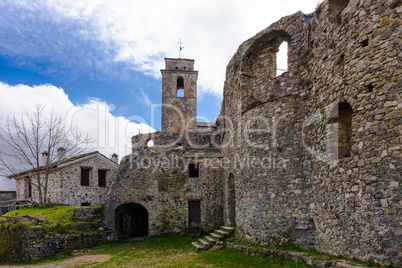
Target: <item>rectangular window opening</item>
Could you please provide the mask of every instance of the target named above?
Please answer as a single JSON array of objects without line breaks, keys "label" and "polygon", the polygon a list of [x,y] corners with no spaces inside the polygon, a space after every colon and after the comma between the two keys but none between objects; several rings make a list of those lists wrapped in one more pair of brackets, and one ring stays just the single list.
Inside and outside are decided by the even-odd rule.
[{"label": "rectangular window opening", "polygon": [[200,174],[199,169],[199,163],[189,163],[188,170],[189,168],[189,177],[192,178],[198,178]]},{"label": "rectangular window opening", "polygon": [[105,170],[98,170],[98,183],[99,187],[106,187],[106,175],[107,171]]},{"label": "rectangular window opening", "polygon": [[81,185],[84,186],[89,186],[90,170],[89,168],[81,168]]}]

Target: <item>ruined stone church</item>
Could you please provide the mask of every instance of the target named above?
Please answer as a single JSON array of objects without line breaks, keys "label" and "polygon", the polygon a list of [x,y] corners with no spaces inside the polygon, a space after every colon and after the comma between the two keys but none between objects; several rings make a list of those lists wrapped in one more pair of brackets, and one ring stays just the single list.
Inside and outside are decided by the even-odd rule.
[{"label": "ruined stone church", "polygon": [[[109,194],[107,205],[106,225],[117,230],[119,237],[143,235],[180,234],[207,232],[223,224],[237,226],[237,238],[256,243],[275,245],[291,243],[301,247],[364,261],[373,259],[383,264],[397,266],[401,264],[402,231],[401,166],[400,155],[401,133],[401,87],[402,9],[400,0],[327,0],[318,6],[313,14],[296,13],[281,19],[242,43],[227,67],[221,112],[215,124],[196,122],[197,80],[198,72],[194,70],[194,60],[165,58],[166,67],[162,71],[162,131],[134,136],[132,154],[122,159],[118,176]],[[288,71],[277,76],[276,54],[282,42],[288,43]]]}]

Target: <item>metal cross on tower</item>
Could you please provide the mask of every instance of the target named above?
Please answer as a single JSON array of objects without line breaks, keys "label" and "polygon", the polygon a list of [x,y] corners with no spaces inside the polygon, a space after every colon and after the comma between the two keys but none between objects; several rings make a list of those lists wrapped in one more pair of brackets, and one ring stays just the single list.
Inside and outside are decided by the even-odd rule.
[{"label": "metal cross on tower", "polygon": [[181,52],[184,47],[182,47],[182,44],[185,44],[181,42],[181,40],[180,38],[178,43],[180,47],[179,52],[179,58],[181,58]]}]

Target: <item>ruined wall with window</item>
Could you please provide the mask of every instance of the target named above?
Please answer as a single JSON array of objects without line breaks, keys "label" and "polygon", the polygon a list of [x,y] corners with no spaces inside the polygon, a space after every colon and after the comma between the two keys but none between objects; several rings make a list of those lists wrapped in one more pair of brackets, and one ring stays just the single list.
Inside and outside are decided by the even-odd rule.
[{"label": "ruined wall with window", "polygon": [[[364,260],[373,259],[387,265],[401,265],[400,230],[401,197],[400,142],[401,76],[400,59],[402,27],[400,21],[402,9],[399,1],[326,1],[318,6],[311,19],[300,12],[281,19],[242,44],[228,65],[224,90],[224,99],[217,130],[224,130],[222,152],[225,162],[229,162],[223,172],[225,194],[224,207],[225,222],[232,223],[230,178],[235,179],[235,221],[241,238],[258,243],[268,243],[272,245],[291,243],[308,248],[313,247],[320,251]],[[278,76],[275,75],[276,64],[274,56],[281,41],[288,41],[288,71]]]},{"label": "ruined wall with window", "polygon": [[[106,224],[116,230],[124,236],[138,236],[138,227],[132,229],[131,234],[127,227],[128,224],[135,224],[129,217],[136,218],[135,212],[132,208],[132,215],[120,213],[121,208],[142,206],[147,212],[147,221],[148,232],[144,235],[179,234],[186,234],[194,232],[207,232],[220,226],[223,221],[223,189],[221,175],[221,151],[214,146],[214,132],[198,132],[192,131],[184,134],[171,132],[159,132],[148,134],[140,134],[133,137],[133,152],[122,160],[117,178],[109,195],[107,203]],[[192,211],[200,218],[191,219]],[[199,205],[194,209],[190,208],[192,204]],[[148,146],[150,140],[152,140],[152,146]]]}]

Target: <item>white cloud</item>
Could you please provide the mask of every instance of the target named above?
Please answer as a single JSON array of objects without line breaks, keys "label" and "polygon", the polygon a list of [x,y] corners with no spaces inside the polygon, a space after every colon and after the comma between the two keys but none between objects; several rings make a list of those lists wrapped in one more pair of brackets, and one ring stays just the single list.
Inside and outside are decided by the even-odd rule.
[{"label": "white cloud", "polygon": [[[44,104],[49,111],[53,108],[55,112],[66,117],[67,123],[77,128],[83,133],[87,133],[96,141],[96,145],[94,149],[99,151],[108,157],[113,153],[119,154],[120,159],[131,152],[131,137],[139,132],[144,133],[153,131],[153,129],[147,125],[145,120],[140,117],[131,117],[131,121],[121,116],[115,116],[111,113],[117,108],[97,99],[91,99],[87,103],[80,105],[74,105],[68,98],[63,89],[50,85],[42,85],[31,87],[24,85],[19,85],[13,86],[0,82],[0,122],[5,122],[8,116],[21,116],[31,112],[35,109],[35,104]],[[0,178],[0,190],[9,189],[14,187],[8,179]]]},{"label": "white cloud", "polygon": [[[283,16],[289,15],[300,10],[306,13],[312,12],[320,0],[308,0],[304,1],[292,0],[269,1],[263,0],[201,0],[188,1],[182,0],[113,0],[83,1],[47,0],[48,1],[21,0],[17,1],[5,0],[6,4],[16,6],[23,9],[35,10],[45,18],[59,27],[69,27],[67,22],[72,23],[70,31],[75,31],[78,24],[80,28],[73,35],[77,34],[83,39],[98,40],[98,46],[103,48],[110,61],[123,62],[132,68],[154,76],[159,77],[159,69],[163,68],[163,57],[178,57],[178,41],[180,37],[184,43],[183,57],[196,59],[196,69],[200,71],[199,79],[200,93],[208,91],[220,94],[222,90],[226,65],[240,44]],[[46,29],[36,29],[36,32],[45,33]]]}]

